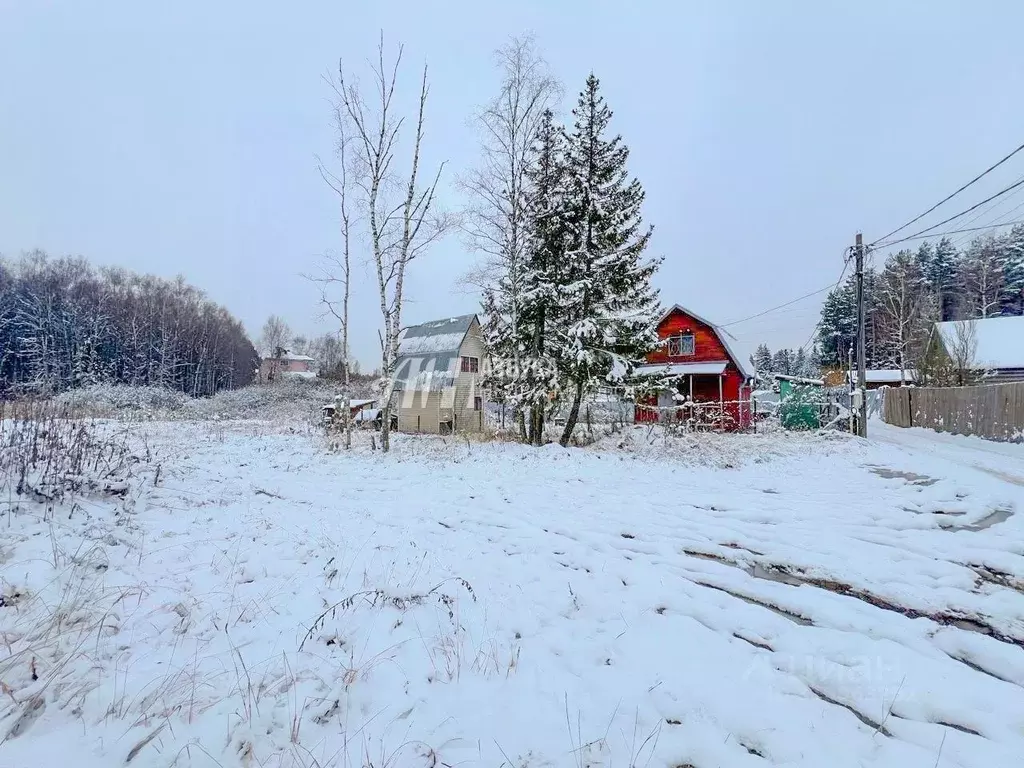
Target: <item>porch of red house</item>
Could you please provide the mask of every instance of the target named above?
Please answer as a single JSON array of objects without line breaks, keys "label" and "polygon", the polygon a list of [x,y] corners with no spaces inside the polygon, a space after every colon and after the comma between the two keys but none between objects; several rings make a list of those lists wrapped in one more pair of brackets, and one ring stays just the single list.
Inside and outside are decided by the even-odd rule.
[{"label": "porch of red house", "polygon": [[634,421],[640,423],[660,423],[685,425],[697,430],[726,431],[745,428],[751,422],[749,392],[744,400],[743,387],[732,381],[724,374],[688,374],[678,377],[675,392],[667,390],[637,400]]}]

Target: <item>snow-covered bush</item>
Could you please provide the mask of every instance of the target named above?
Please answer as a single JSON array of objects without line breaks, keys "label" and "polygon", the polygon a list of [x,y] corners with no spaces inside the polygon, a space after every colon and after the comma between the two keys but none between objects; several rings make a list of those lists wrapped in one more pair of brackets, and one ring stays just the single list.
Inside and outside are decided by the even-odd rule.
[{"label": "snow-covered bush", "polygon": [[126,411],[143,416],[151,416],[176,413],[184,410],[191,399],[182,392],[162,387],[148,386],[133,387],[124,385],[100,384],[68,391],[56,396],[55,402],[95,416],[115,416]]},{"label": "snow-covered bush", "polygon": [[[327,380],[286,377],[270,383],[256,384],[233,390],[224,390],[211,397],[191,398],[177,391],[156,387],[133,387],[117,385],[98,385],[65,392],[54,399],[55,404],[97,417],[113,418],[176,419],[196,420],[217,419],[261,419],[319,425],[321,407],[339,393],[339,384]],[[373,396],[367,391],[353,391],[353,398]]]},{"label": "snow-covered bush", "polygon": [[0,403],[0,495],[11,513],[23,502],[33,501],[45,504],[48,511],[68,502],[77,492],[90,491],[119,495],[125,494],[132,466],[140,460],[131,451],[126,432],[79,416],[66,405],[50,401],[33,401],[18,403]]}]

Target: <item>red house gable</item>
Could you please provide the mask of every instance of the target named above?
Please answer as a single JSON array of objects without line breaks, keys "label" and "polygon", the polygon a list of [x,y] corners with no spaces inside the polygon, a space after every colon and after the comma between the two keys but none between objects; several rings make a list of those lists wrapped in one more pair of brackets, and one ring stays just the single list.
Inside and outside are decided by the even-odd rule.
[{"label": "red house gable", "polygon": [[[734,357],[727,344],[721,338],[720,333],[724,333],[708,322],[675,304],[664,316],[658,326],[659,338],[664,342],[661,347],[648,355],[646,360],[647,364],[721,362],[729,363],[727,369],[746,376],[745,367]],[[693,336],[693,347],[691,355],[686,337]],[[682,337],[678,344],[668,342],[671,337]]]},{"label": "red house gable", "polygon": [[661,346],[647,356],[645,364],[635,369],[637,375],[661,377],[663,382],[658,391],[640,398],[635,405],[634,420],[638,422],[684,421],[694,425],[726,430],[745,429],[753,422],[750,404],[750,372],[729,346],[729,333],[680,306],[676,305],[665,313],[657,326]]}]

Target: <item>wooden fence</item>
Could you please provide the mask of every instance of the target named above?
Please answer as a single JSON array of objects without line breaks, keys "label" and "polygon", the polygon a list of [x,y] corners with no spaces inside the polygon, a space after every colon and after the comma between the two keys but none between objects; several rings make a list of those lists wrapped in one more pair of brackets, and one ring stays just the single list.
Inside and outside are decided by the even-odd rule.
[{"label": "wooden fence", "polygon": [[1024,438],[1024,382],[950,388],[924,388],[908,387],[890,388],[885,391],[882,417],[887,423],[901,427],[924,427],[957,434],[972,435],[997,440],[1019,440]]}]

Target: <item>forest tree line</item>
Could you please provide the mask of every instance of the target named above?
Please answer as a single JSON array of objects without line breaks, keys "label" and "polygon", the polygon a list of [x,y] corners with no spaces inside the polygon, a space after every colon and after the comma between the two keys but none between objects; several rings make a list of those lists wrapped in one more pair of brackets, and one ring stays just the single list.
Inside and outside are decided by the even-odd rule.
[{"label": "forest tree line", "polygon": [[[925,242],[915,250],[905,249],[890,254],[879,269],[869,264],[865,272],[865,352],[868,368],[912,370],[920,364],[934,322],[1024,314],[1024,225],[1018,224],[1004,234],[978,237],[961,249],[956,242],[944,237],[936,244]],[[823,366],[846,367],[856,336],[856,283],[852,275],[843,285],[830,292],[824,303],[818,335],[818,354]]]},{"label": "forest tree line", "polygon": [[95,268],[82,258],[50,258],[39,250],[12,261],[0,260],[0,395],[25,394],[52,394],[75,387],[101,383],[160,386],[199,396],[251,383],[259,363],[258,355],[239,320],[182,279],[168,280],[115,267]]},{"label": "forest tree line", "polygon": [[821,376],[821,365],[816,350],[807,351],[802,347],[795,350],[788,348],[780,348],[774,354],[766,344],[760,344],[750,359],[758,378],[764,381],[769,380],[772,374],[778,374],[795,377],[816,379]]}]

